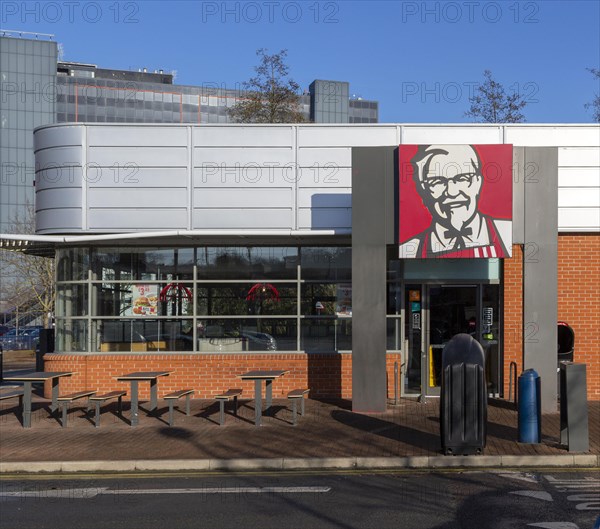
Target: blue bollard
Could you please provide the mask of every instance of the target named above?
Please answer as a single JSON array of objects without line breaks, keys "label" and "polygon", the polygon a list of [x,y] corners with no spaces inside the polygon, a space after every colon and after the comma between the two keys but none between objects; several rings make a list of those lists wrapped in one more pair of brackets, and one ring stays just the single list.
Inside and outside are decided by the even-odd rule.
[{"label": "blue bollard", "polygon": [[524,443],[541,443],[541,380],[537,372],[532,369],[527,369],[519,376],[518,383],[518,430],[519,442]]}]

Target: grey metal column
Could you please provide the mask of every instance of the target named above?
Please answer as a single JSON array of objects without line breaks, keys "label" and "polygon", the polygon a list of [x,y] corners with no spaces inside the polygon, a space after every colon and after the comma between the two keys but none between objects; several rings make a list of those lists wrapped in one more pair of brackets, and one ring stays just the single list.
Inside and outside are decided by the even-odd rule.
[{"label": "grey metal column", "polygon": [[389,210],[390,199],[393,206],[394,149],[388,147],[352,148],[352,305],[353,309],[352,326],[352,411],[363,412],[384,412],[387,406],[386,348],[386,244],[390,226],[394,224],[394,209]]},{"label": "grey metal column", "polygon": [[31,428],[31,418],[32,396],[32,381],[24,381],[23,387],[24,391],[23,404],[23,424],[24,428]]},{"label": "grey metal column", "polygon": [[157,379],[155,378],[150,381],[150,411],[153,411],[157,409]]},{"label": "grey metal column", "polygon": [[59,384],[59,379],[57,376],[56,378],[52,378],[52,380],[51,385],[52,383],[51,395],[52,399],[51,410],[54,414],[58,409]]},{"label": "grey metal column", "polygon": [[131,426],[137,426],[138,422],[138,380],[131,380]]},{"label": "grey metal column", "polygon": [[261,426],[262,404],[262,397],[261,386],[262,380],[256,378],[255,383],[255,426]]},{"label": "grey metal column", "polygon": [[554,147],[526,147],[525,151],[524,192],[524,234],[523,277],[523,332],[524,352],[523,361],[524,369],[534,368],[541,377],[541,390],[542,412],[557,412],[557,331],[558,273],[557,269],[558,217],[558,149]]}]

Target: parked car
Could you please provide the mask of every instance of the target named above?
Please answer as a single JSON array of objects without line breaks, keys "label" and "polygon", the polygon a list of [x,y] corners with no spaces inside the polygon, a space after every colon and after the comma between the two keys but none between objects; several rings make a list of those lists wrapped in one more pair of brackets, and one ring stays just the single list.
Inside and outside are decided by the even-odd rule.
[{"label": "parked car", "polygon": [[7,326],[3,325],[0,325],[0,337],[4,335],[6,333],[11,330],[11,328]]},{"label": "parked car", "polygon": [[2,336],[0,338],[0,343],[4,350],[23,350],[34,349],[39,341],[40,330],[44,327],[40,326],[27,326],[17,329],[11,329]]}]

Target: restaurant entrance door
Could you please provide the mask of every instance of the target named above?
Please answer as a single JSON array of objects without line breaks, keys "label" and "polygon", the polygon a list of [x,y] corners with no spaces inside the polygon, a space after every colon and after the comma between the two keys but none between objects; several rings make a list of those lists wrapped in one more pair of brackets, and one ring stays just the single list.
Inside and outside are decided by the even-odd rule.
[{"label": "restaurant entrance door", "polygon": [[499,285],[471,284],[406,284],[404,291],[405,311],[404,390],[404,395],[417,395],[421,397],[436,397],[440,395],[442,358],[442,351],[446,343],[455,335],[461,333],[470,334],[483,345],[486,357],[486,377],[489,394],[496,394],[499,386],[499,319]]}]

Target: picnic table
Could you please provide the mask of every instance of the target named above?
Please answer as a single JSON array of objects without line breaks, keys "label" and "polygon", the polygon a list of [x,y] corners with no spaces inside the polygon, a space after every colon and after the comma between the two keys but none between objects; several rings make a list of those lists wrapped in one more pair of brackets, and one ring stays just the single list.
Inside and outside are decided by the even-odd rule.
[{"label": "picnic table", "polygon": [[52,381],[52,398],[51,411],[54,412],[58,409],[59,383],[61,378],[73,375],[75,372],[33,372],[21,375],[5,377],[4,381],[19,382],[23,382],[24,391],[23,400],[23,427],[28,428],[32,427],[31,426],[32,384],[37,383],[45,382],[49,380]]},{"label": "picnic table", "polygon": [[150,398],[151,396],[149,412],[151,412],[157,409],[157,383],[159,377],[170,375],[171,371],[159,371],[157,372],[135,372],[123,375],[117,376],[117,380],[130,382],[131,388],[131,426],[133,427],[138,424],[138,383],[141,381],[146,382],[150,382]]},{"label": "picnic table", "polygon": [[265,392],[266,408],[269,409],[272,404],[272,381],[283,376],[290,371],[282,370],[253,370],[237,376],[243,380],[253,380],[255,383],[255,426],[261,426],[262,410],[262,382],[265,381]]}]

